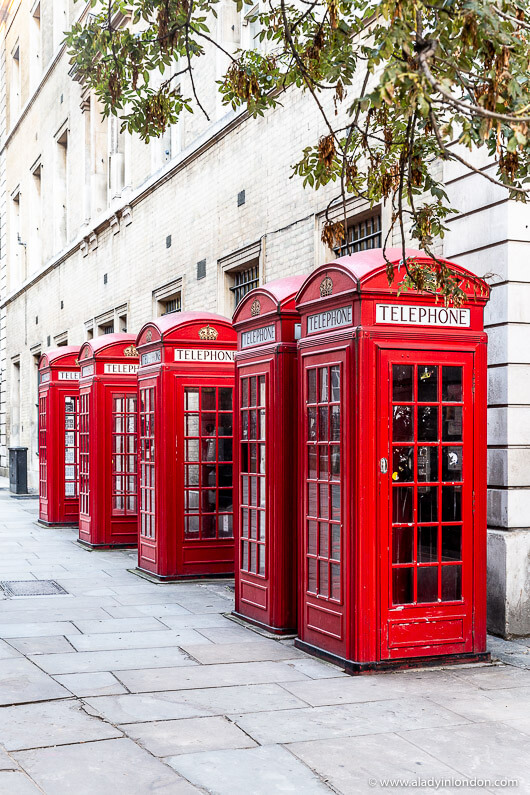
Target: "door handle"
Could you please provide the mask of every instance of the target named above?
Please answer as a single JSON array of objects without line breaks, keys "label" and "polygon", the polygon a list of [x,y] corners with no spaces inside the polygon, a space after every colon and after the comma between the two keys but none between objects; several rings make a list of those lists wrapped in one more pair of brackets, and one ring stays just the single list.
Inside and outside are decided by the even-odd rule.
[{"label": "door handle", "polygon": [[382,474],[386,474],[388,471],[388,462],[387,458],[382,457],[379,462],[381,475]]}]

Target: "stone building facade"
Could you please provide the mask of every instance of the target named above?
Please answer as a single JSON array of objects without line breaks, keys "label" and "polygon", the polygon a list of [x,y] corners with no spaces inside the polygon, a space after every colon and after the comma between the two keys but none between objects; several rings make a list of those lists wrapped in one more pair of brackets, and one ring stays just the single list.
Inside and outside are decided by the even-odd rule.
[{"label": "stone building facade", "polygon": [[[7,473],[7,446],[28,446],[30,486],[37,486],[37,363],[42,351],[65,344],[77,344],[110,330],[136,332],[150,317],[182,309],[205,309],[231,316],[238,298],[250,287],[281,276],[305,273],[334,256],[319,240],[325,208],[338,192],[334,184],[316,193],[289,176],[304,147],[313,143],[325,129],[313,99],[291,90],[276,109],[258,120],[222,107],[214,85],[226,65],[216,50],[205,59],[197,79],[209,117],[188,114],[159,140],[146,144],[121,132],[113,119],[102,120],[97,100],[74,78],[62,42],[62,32],[89,9],[66,0],[13,0],[2,22],[0,66],[0,473]],[[530,400],[527,386],[530,378],[530,276],[525,262],[530,253],[530,210],[507,200],[504,191],[453,164],[445,166],[444,180],[458,210],[438,251],[480,275],[490,272],[493,289],[486,320],[490,337],[489,402],[489,561],[491,629],[502,634],[530,634]],[[390,220],[388,207],[369,208],[357,199],[348,205],[349,234],[378,246]],[[248,43],[254,34],[247,18],[238,16],[231,0],[222,0],[215,34],[229,50]]]}]

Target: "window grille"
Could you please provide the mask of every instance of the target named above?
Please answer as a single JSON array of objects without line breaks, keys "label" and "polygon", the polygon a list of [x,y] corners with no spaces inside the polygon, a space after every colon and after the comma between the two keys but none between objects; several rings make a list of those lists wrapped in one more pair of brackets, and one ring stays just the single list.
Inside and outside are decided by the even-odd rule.
[{"label": "window grille", "polygon": [[236,307],[244,296],[251,290],[259,285],[259,264],[257,263],[248,268],[238,271],[233,274],[234,281],[233,285],[230,289],[234,295],[235,303]]},{"label": "window grille", "polygon": [[109,334],[114,333],[114,323],[110,323],[112,324],[105,325],[101,327],[103,335],[104,334]]},{"label": "window grille", "polygon": [[164,301],[163,304],[164,310],[162,314],[165,315],[172,313],[181,311],[181,298],[180,293],[177,297]]},{"label": "window grille", "polygon": [[334,252],[337,257],[341,257],[361,251],[382,247],[381,222],[381,217],[379,213],[357,222],[354,219],[348,223],[346,239],[341,245],[334,248]]}]

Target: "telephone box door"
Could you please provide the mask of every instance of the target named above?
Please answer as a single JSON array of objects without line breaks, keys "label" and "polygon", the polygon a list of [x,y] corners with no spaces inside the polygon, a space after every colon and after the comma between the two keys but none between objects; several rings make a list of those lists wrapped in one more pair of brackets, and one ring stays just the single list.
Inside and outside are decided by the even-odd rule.
[{"label": "telephone box door", "polygon": [[462,653],[473,650],[473,604],[474,472],[473,417],[474,411],[473,354],[429,351],[382,350],[379,355],[379,411],[378,466],[380,479],[378,515],[381,532],[381,659]]},{"label": "telephone box door", "polygon": [[181,418],[181,432],[177,425],[177,471],[185,485],[177,496],[177,521],[185,526],[176,536],[183,538],[183,543],[178,545],[179,568],[188,575],[201,574],[205,569],[211,573],[232,573],[234,569],[233,510],[232,472],[233,466],[233,378],[216,377],[215,381],[201,378],[186,379],[178,377],[177,400],[177,418]]}]

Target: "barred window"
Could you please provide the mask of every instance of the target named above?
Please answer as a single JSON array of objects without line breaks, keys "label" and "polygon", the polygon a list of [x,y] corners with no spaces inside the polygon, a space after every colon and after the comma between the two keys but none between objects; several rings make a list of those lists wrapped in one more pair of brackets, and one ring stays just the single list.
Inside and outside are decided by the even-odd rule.
[{"label": "barred window", "polygon": [[110,334],[114,333],[114,323],[109,323],[111,324],[107,324],[100,327],[103,334]]},{"label": "barred window", "polygon": [[251,290],[255,288],[259,285],[259,264],[257,261],[256,263],[245,269],[237,271],[232,274],[233,280],[233,284],[230,288],[234,296],[234,307],[236,307],[244,296]]},{"label": "barred window", "polygon": [[165,315],[181,311],[181,296],[179,293],[177,296],[173,297],[161,302],[163,309],[162,315]]},{"label": "barred window", "polygon": [[382,247],[381,220],[380,212],[356,222],[355,218],[348,221],[346,240],[339,246],[333,249],[336,256],[339,257],[370,249]]}]

